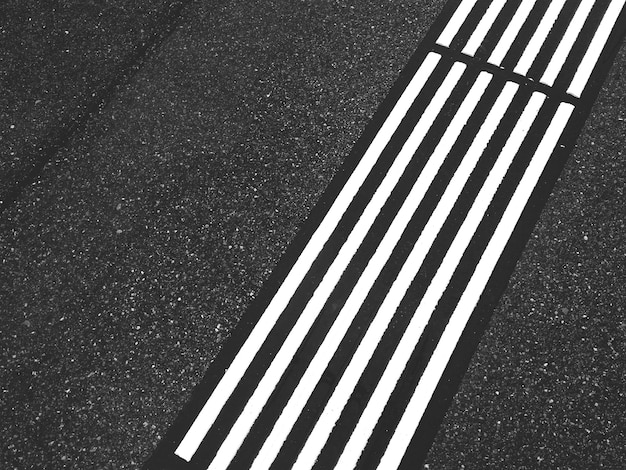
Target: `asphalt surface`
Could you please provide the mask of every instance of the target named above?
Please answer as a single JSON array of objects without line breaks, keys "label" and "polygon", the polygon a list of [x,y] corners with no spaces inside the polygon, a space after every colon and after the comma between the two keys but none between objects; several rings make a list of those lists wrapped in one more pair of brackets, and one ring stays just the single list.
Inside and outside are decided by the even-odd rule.
[{"label": "asphalt surface", "polygon": [[[401,2],[298,1],[277,0],[270,2],[195,2],[166,24],[157,19],[169,1],[131,7],[127,2],[56,2],[59,16],[52,19],[42,3],[7,3],[3,39],[2,87],[2,182],[24,181],[39,153],[30,151],[64,126],[68,115],[89,117],[45,166],[0,216],[0,313],[5,323],[0,335],[1,433],[0,464],[1,468],[138,468],[146,460],[315,203],[444,3],[439,1]],[[626,147],[625,56],[622,51],[491,322],[429,455],[427,468],[621,468],[626,460],[626,439],[619,419],[626,414],[625,242],[623,193],[626,174],[623,151]],[[115,68],[133,54],[149,24],[159,31],[178,23],[173,34],[152,36],[157,46],[136,59],[133,73]],[[114,80],[120,84],[101,100],[105,105],[96,113],[80,113],[89,96]],[[74,37],[69,58],[61,62],[67,36]],[[92,26],[99,20],[106,25],[102,33]]]},{"label": "asphalt surface", "polygon": [[181,8],[184,4],[183,0],[157,0],[150,2],[127,2],[104,0],[69,0],[46,2],[38,0],[7,0],[0,5],[0,81],[2,88],[0,99],[0,141],[3,147],[0,162],[0,209],[15,196],[21,186],[29,184],[42,167],[61,148],[65,147],[72,135],[82,131],[83,123],[111,100],[117,88],[125,83],[140,66],[151,50],[155,48],[168,36]]}]

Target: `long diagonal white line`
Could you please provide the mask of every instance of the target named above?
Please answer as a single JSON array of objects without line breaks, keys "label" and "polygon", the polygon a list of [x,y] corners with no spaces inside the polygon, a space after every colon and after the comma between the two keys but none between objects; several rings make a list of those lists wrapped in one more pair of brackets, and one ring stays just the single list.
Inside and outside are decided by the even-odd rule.
[{"label": "long diagonal white line", "polygon": [[449,47],[452,41],[474,6],[477,2],[477,0],[463,0],[457,8],[437,40],[438,45]]},{"label": "long diagonal white line", "polygon": [[204,437],[213,424],[223,406],[235,388],[282,312],[328,239],[394,133],[438,63],[440,58],[438,54],[430,53],[426,58],[404,91],[327,213],[278,290],[270,303],[211,395],[205,404],[175,451],[178,456],[188,461],[192,458]]},{"label": "long diagonal white line", "polygon": [[[327,241],[335,229],[418,95],[438,64],[440,56],[431,52],[420,66],[312,236],[220,381],[174,452],[187,461],[191,459],[258,352]],[[266,373],[259,385],[260,391],[256,391],[218,452],[224,459],[215,461],[213,468],[225,468],[240,445],[289,362],[289,352],[297,350],[317,314],[307,315],[308,311],[319,311],[360,244],[407,164],[398,156],[381,184],[388,192],[384,197],[377,191],[322,281],[270,367],[275,366],[271,374]],[[578,97],[583,91],[625,4],[626,0],[614,0],[610,4],[600,23],[568,89],[568,93]],[[540,50],[564,5],[567,0],[552,0],[515,69],[515,73],[526,74]],[[489,62],[500,64],[537,0],[523,0],[521,4],[490,57]],[[463,0],[444,29],[437,42],[448,47],[478,0]],[[499,0],[492,3],[463,51],[475,52],[502,8],[503,2]],[[574,41],[589,13],[589,2],[581,2],[585,7],[580,6],[556,52],[570,51]],[[541,80],[552,85],[568,53],[553,56]],[[443,99],[442,106],[456,82],[450,78],[456,68],[458,72],[457,81],[465,66],[455,65],[445,80],[452,84],[444,98],[440,89],[422,117],[431,111],[431,123],[439,110],[431,107],[437,99]],[[351,317],[347,316],[326,338],[332,346],[343,337],[341,331],[349,325]],[[329,361],[320,359],[309,365],[305,376],[316,376]],[[558,116],[567,123],[573,107],[564,105],[557,112],[549,130],[554,126]],[[308,396],[313,382],[299,382]],[[276,434],[279,443],[290,424]],[[294,409],[301,408],[303,403],[301,398],[293,404]],[[268,452],[268,462],[275,457],[278,450]],[[404,442],[405,437],[395,438],[393,442]],[[397,456],[388,457],[389,448],[384,459],[401,458]],[[545,136],[540,146],[547,146]],[[264,455],[265,444],[259,456]],[[430,371],[432,360],[426,368]],[[330,355],[331,347],[325,355]]]},{"label": "long diagonal white line", "polygon": [[[378,467],[381,470],[392,470],[398,467],[415,432],[445,368],[466,325],[469,320],[490,277],[540,177],[573,111],[573,105],[564,103],[560,105],[534,156],[505,211],[444,331],[411,399],[407,406]],[[344,469],[349,467],[337,467]]]},{"label": "long diagonal white line", "polygon": [[388,325],[410,286],[422,263],[454,205],[474,168],[501,120],[518,88],[516,84],[509,82],[505,86],[469,148],[451,180],[408,257],[369,326],[348,366],[327,403],[321,416],[307,440],[295,464],[295,468],[311,468],[324,445],[368,362],[374,353]]},{"label": "long diagonal white line", "polygon": [[523,25],[527,19],[531,11],[537,2],[537,0],[522,0],[522,1],[491,54],[487,61],[495,65],[500,65],[507,53],[510,49],[512,44],[517,37]]},{"label": "long diagonal white line", "polygon": [[585,0],[580,3],[561,40],[539,82],[551,86],[553,85],[567,58],[595,3],[590,0]]},{"label": "long diagonal white line", "polygon": [[339,280],[345,268],[353,257],[386,200],[391,193],[430,127],[466,68],[464,64],[455,63],[435,96],[423,114],[372,198],[363,214],[352,231],[290,332],[278,351],[246,405],[228,434],[210,465],[211,470],[226,468],[236,453],[292,359]]},{"label": "long diagonal white line", "polygon": [[521,145],[545,98],[542,94],[534,93],[506,143],[455,237],[441,264],[423,297],[383,373],[340,458],[336,468],[341,469],[353,468],[356,464],[405,367],[434,311],[436,306],[447,287],[456,269],[502,180]]},{"label": "long diagonal white line", "polygon": [[[367,266],[353,289],[299,383],[272,429],[252,467],[256,470],[269,467],[273,461],[297,419],[352,322],[409,222],[413,214],[420,204],[427,190],[461,131],[475,108],[491,79],[491,75],[484,71],[477,79],[441,139],[441,143],[430,157],[426,165],[407,196],[372,258],[368,262]],[[417,243],[428,243],[429,241],[421,240]]]},{"label": "long diagonal white line", "polygon": [[566,0],[552,0],[543,17],[513,71],[521,75],[525,75],[532,65],[553,26],[558,16],[565,4]]},{"label": "long diagonal white line", "polygon": [[626,0],[613,0],[605,13],[579,66],[568,88],[568,93],[576,97],[580,97],[601,54],[623,8],[626,2]]},{"label": "long diagonal white line", "polygon": [[506,0],[496,0],[491,2],[487,10],[462,50],[463,53],[472,56],[475,54],[504,6],[506,4]]}]

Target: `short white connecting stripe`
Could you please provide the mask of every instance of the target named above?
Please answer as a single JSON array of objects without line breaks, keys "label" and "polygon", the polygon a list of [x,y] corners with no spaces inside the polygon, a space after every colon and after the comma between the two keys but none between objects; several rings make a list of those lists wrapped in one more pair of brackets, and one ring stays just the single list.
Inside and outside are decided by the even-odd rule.
[{"label": "short white connecting stripe", "polygon": [[[408,405],[407,406],[378,467],[381,470],[391,470],[398,467],[415,432],[445,368],[472,313],[527,203],[573,111],[573,106],[569,104],[561,104],[554,117],[521,180],[481,259],[448,323]],[[352,467],[336,467],[343,469]]]}]

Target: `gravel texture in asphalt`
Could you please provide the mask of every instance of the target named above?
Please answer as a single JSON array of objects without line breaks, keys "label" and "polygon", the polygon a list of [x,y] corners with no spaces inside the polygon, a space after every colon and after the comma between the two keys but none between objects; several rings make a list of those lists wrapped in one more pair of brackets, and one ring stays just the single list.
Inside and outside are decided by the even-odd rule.
[{"label": "gravel texture in asphalt", "polygon": [[[179,26],[101,110],[3,214],[0,220],[0,313],[5,324],[0,334],[1,433],[0,467],[9,469],[68,468],[134,469],[146,460],[298,229],[445,2],[441,1],[245,1],[194,3],[184,10]],[[530,241],[428,457],[427,468],[618,468],[626,458],[625,441],[619,418],[625,415],[624,214],[625,144],[624,55],[622,51],[574,153]],[[9,110],[0,120],[4,148],[24,156],[90,93],[117,77],[115,66],[141,37],[141,32],[165,3],[100,2],[57,2],[69,23],[49,22],[44,5],[32,1],[32,17],[48,27],[46,33],[11,24],[0,31],[17,44],[32,44],[30,53],[7,48],[14,72],[6,82],[17,89],[0,106]],[[100,57],[84,65],[61,61],[66,39],[77,57]],[[99,19],[97,6],[107,19],[103,32],[92,26]],[[19,2],[8,2],[15,15],[28,9]],[[3,157],[11,172],[24,167]],[[15,84],[18,75],[30,80]]]},{"label": "gravel texture in asphalt", "polygon": [[2,332],[2,435],[6,436],[1,453],[0,466],[11,468],[137,468],[145,460],[189,396],[191,390],[279,258],[437,14],[443,2],[293,2],[284,0],[268,2],[197,3],[187,10],[179,28],[105,108],[21,197],[5,212],[0,228],[0,309],[6,325]]},{"label": "gravel texture in asphalt", "polygon": [[114,0],[5,0],[0,5],[0,170],[0,211],[4,201],[13,197],[14,190],[29,182],[59,147],[63,147],[71,135],[81,129],[83,122],[111,99],[117,86],[122,85],[141,64],[152,48],[167,36],[184,0],[154,0],[150,2],[133,2]]},{"label": "gravel texture in asphalt", "polygon": [[626,210],[623,200],[626,183],[626,50],[622,47],[567,165],[561,175],[520,260],[440,430],[429,456],[429,468],[620,469],[626,464],[626,430],[623,424],[626,408]]}]

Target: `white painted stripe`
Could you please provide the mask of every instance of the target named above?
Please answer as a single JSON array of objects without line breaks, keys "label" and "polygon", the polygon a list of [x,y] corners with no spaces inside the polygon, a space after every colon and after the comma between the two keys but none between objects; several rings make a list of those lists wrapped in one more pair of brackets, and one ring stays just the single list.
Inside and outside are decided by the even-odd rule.
[{"label": "white painted stripe", "polygon": [[321,250],[341,219],[344,213],[414,101],[431,75],[440,58],[438,54],[430,53],[420,67],[401,96],[327,213],[275,295],[235,358],[175,451],[178,456],[188,461],[190,460],[253,359]]},{"label": "white painted stripe", "polygon": [[552,0],[537,28],[519,60],[513,72],[523,75],[526,75],[539,52],[544,42],[552,28],[558,16],[565,4],[566,0]]},{"label": "white painted stripe", "polygon": [[564,63],[567,58],[587,19],[592,8],[596,2],[589,0],[585,0],[580,3],[570,23],[540,80],[544,84],[552,86],[562,68]]},{"label": "white painted stripe", "polygon": [[[457,200],[471,173],[507,109],[518,87],[515,83],[507,83],[484,122],[446,189],[423,231],[393,283],[377,313],[335,389],[314,429],[309,436],[294,468],[310,468],[323,447],[365,368],[373,354],[395,312],[400,304],[444,223]],[[337,469],[352,468],[338,463]],[[448,145],[444,136],[441,145]]]},{"label": "white painted stripe", "polygon": [[496,46],[489,57],[488,62],[499,66],[510,49],[512,44],[517,37],[523,25],[527,19],[532,9],[538,1],[536,0],[522,0],[522,1],[516,12],[506,28]]},{"label": "white painted stripe", "polygon": [[374,428],[401,376],[411,355],[414,350],[440,299],[448,285],[457,267],[494,196],[538,112],[545,97],[539,93],[535,93],[516,125],[498,159],[488,176],[450,247],[395,350],[340,458],[337,469],[349,469],[355,466]]},{"label": "white painted stripe", "polygon": [[626,2],[626,0],[615,0],[610,4],[601,21],[583,58],[567,91],[573,96],[580,97],[601,54],[623,8]]},{"label": "white painted stripe", "polygon": [[435,350],[390,442],[378,467],[382,470],[390,470],[398,467],[448,362],[479,299],[532,193],[574,109],[572,105],[564,103],[560,105],[535,154],[498,225],[442,335]]},{"label": "white painted stripe", "polygon": [[462,51],[466,55],[474,56],[491,28],[497,17],[506,3],[506,0],[493,0],[484,15],[476,27]]},{"label": "white painted stripe", "polygon": [[437,43],[442,46],[449,47],[452,41],[474,6],[477,2],[477,0],[463,0],[454,13],[438,38]]},{"label": "white painted stripe", "polygon": [[334,289],[341,276],[374,222],[384,204],[396,185],[419,145],[465,70],[466,66],[460,63],[455,63],[435,96],[421,117],[413,132],[382,181],[364,212],[344,244],[285,340],[241,413],[222,444],[209,468],[213,470],[227,467],[248,433],[314,322],[322,310],[327,299]]},{"label": "white painted stripe", "polygon": [[[296,421],[347,331],[409,222],[413,214],[420,204],[427,190],[477,104],[491,79],[491,75],[483,71],[477,79],[446,131],[437,150],[430,157],[374,254],[349,296],[324,340],[311,362],[264,444],[252,467],[254,470],[269,468]],[[432,240],[423,240],[421,236],[418,244],[429,244]]]}]

